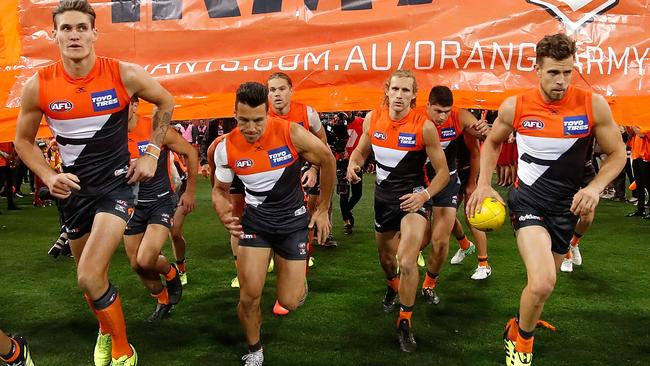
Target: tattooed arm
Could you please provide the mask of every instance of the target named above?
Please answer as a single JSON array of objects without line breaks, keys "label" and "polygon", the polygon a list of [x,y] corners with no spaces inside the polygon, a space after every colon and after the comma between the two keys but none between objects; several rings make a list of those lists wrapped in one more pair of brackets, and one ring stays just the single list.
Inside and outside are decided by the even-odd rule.
[{"label": "tattooed arm", "polygon": [[130,184],[139,181],[144,181],[150,179],[155,174],[160,148],[163,143],[166,134],[169,127],[174,106],[174,100],[170,93],[165,89],[144,70],[138,65],[122,62],[120,62],[120,72],[123,83],[131,97],[137,97],[153,104],[154,108],[152,119],[152,125],[153,129],[151,135],[150,144],[147,148],[145,155],[130,166],[128,175]]}]

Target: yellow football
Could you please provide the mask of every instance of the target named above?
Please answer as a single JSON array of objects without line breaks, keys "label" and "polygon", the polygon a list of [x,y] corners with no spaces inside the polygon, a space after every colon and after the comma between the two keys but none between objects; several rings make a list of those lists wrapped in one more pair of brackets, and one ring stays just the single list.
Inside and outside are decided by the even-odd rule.
[{"label": "yellow football", "polygon": [[469,217],[469,223],[476,228],[482,231],[487,232],[499,229],[504,223],[506,216],[506,210],[503,204],[493,198],[489,197],[483,201],[480,213],[475,214],[473,217]]}]

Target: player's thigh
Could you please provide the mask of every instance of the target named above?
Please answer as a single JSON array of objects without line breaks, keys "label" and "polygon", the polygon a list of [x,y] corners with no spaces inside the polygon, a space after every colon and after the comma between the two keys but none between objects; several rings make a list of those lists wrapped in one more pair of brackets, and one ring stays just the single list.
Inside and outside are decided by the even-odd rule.
[{"label": "player's thigh", "polygon": [[551,237],[545,227],[537,225],[532,225],[519,228],[516,233],[517,244],[522,258],[526,267],[527,274],[529,282],[538,281],[555,281],[556,265],[555,255],[551,250]]},{"label": "player's thigh", "polygon": [[107,212],[100,212],[95,216],[90,234],[84,248],[79,261],[79,270],[86,269],[94,272],[101,271],[106,271],[113,255],[120,242],[126,226],[126,221],[122,218]]},{"label": "player's thigh", "polygon": [[426,217],[418,213],[410,213],[402,217],[399,244],[397,250],[398,257],[402,258],[407,256],[409,257],[416,256],[419,252],[420,246],[429,222]]},{"label": "player's thigh", "polygon": [[287,259],[277,254],[274,257],[275,265],[277,272],[277,295],[280,300],[286,300],[280,302],[284,303],[299,299],[304,294],[304,284],[306,276],[306,260],[302,259]]},{"label": "player's thigh", "polygon": [[433,207],[432,223],[431,240],[435,243],[443,241],[448,241],[456,220],[456,208],[452,207]]},{"label": "player's thigh", "polygon": [[392,255],[394,257],[397,253],[397,248],[399,243],[400,233],[399,231],[390,231],[386,232],[375,232],[375,237],[378,250],[380,254]]},{"label": "player's thigh", "polygon": [[157,256],[160,252],[166,241],[169,235],[169,228],[163,225],[159,224],[149,224],[145,232],[141,242],[139,252]]},{"label": "player's thigh", "polygon": [[87,241],[90,235],[90,233],[88,233],[84,235],[77,239],[69,239],[70,246],[72,254],[73,254],[75,262],[78,266],[79,260],[81,257]]},{"label": "player's thigh", "polygon": [[237,274],[240,284],[240,299],[249,298],[255,298],[261,296],[262,290],[264,286],[268,265],[268,261],[271,251],[271,247],[253,247],[240,245],[238,249],[237,266]]},{"label": "player's thigh", "polygon": [[140,244],[144,235],[144,232],[132,235],[124,235],[123,238],[126,253],[132,268],[137,268],[137,256]]}]

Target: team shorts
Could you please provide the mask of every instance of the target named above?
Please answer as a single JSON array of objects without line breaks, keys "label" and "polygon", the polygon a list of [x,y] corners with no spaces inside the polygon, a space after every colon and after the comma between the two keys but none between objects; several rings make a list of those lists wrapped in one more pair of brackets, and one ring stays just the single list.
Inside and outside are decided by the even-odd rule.
[{"label": "team shorts", "polygon": [[450,175],[449,183],[438,193],[431,199],[433,207],[447,207],[458,208],[458,197],[461,184],[457,174]]},{"label": "team shorts", "polygon": [[531,226],[541,226],[545,228],[550,235],[552,247],[551,248],[552,252],[562,255],[566,254],[569,250],[570,242],[578,220],[578,216],[573,215],[567,208],[566,213],[551,213],[530,203],[525,197],[525,193],[520,192],[516,189],[511,189],[509,194],[508,203],[512,225],[515,232],[521,228]]},{"label": "team shorts", "polygon": [[468,167],[464,168],[459,168],[457,172],[458,177],[460,182],[459,193],[465,194],[465,189],[467,185],[469,178],[470,173],[470,169],[471,168]]},{"label": "team shorts", "polygon": [[[380,233],[394,231],[401,231],[401,220],[410,212],[403,211],[400,207],[400,202],[399,198],[390,201],[379,199],[375,195],[375,231]],[[430,199],[416,213],[422,216],[429,221],[430,213]]]},{"label": "team shorts", "polygon": [[287,260],[306,260],[308,257],[308,228],[304,228],[287,234],[276,233],[272,234],[257,232],[244,227],[244,234],[240,236],[239,246],[262,248],[271,248],[275,253]]},{"label": "team shorts", "polygon": [[77,196],[73,194],[68,198],[60,201],[60,210],[66,230],[69,239],[73,240],[78,239],[91,231],[95,215],[99,213],[108,213],[118,217],[128,222],[134,211],[135,199],[135,195],[132,187],[124,183],[112,191],[98,196]]},{"label": "team shorts", "polygon": [[245,192],[245,188],[243,183],[239,177],[235,175],[232,182],[230,186],[229,192],[232,196],[232,194],[236,194],[243,195]]},{"label": "team shorts", "polygon": [[168,228],[172,227],[174,214],[176,207],[174,195],[170,194],[156,201],[140,202],[136,205],[134,214],[128,222],[124,235],[137,235],[145,232],[148,225],[155,224],[161,225]]}]

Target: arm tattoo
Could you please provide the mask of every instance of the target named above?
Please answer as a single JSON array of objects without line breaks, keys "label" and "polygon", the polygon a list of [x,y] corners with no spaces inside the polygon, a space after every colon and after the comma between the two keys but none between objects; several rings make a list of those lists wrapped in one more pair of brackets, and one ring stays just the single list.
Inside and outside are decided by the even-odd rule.
[{"label": "arm tattoo", "polygon": [[156,110],[153,115],[152,122],[153,131],[152,134],[151,142],[157,146],[162,146],[165,136],[170,124],[171,118],[171,113],[169,112]]}]

